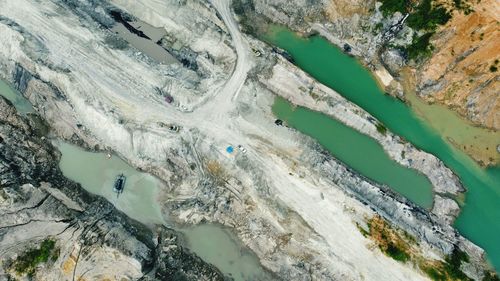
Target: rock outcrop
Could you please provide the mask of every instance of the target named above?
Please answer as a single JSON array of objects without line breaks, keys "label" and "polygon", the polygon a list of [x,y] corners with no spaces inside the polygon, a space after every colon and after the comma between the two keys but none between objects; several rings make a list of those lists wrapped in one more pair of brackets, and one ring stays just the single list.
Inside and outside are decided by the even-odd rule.
[{"label": "rock outcrop", "polygon": [[[91,10],[96,1],[47,1],[43,3],[22,0],[22,6],[16,1],[4,1],[7,9],[1,9],[0,30],[6,39],[0,42],[0,76],[12,82],[33,104],[37,111],[51,126],[54,134],[92,148],[113,150],[132,165],[155,175],[166,182],[159,198],[164,212],[179,223],[219,222],[233,228],[240,239],[255,252],[264,266],[281,278],[288,280],[426,280],[426,276],[410,264],[399,263],[379,251],[359,230],[358,225],[379,213],[395,225],[408,229],[435,259],[441,259],[455,248],[468,242],[449,225],[387,190],[348,169],[344,164],[328,155],[312,140],[292,130],[274,124],[271,105],[275,96],[256,79],[259,70],[270,71],[261,65],[263,59],[267,64],[276,62],[274,56],[264,52],[258,62],[250,48],[249,39],[240,33],[226,1],[102,1],[100,8]],[[114,35],[96,14],[108,10],[108,5],[125,17],[140,20],[168,31],[158,43],[177,58],[188,62],[167,65],[154,61],[131,46],[120,47],[106,39]],[[470,245],[471,268],[483,268],[482,250]],[[157,274],[167,274],[169,265],[157,266]],[[163,94],[168,91],[175,102],[169,103]],[[229,144],[235,148],[231,154],[225,150]],[[139,275],[142,267],[137,265],[133,274]],[[458,191],[460,186],[454,183],[453,190]],[[368,129],[373,130],[373,124],[367,124]],[[148,265],[157,263],[146,259]]]},{"label": "rock outcrop", "polygon": [[496,130],[500,130],[500,78],[498,68],[500,68],[500,31],[498,27],[500,19],[500,4],[496,0],[466,1],[472,10],[468,15],[456,10],[451,20],[437,32],[432,41],[435,48],[431,57],[419,67],[418,84],[419,91],[416,92],[426,100],[445,104],[472,121],[476,124]]},{"label": "rock outcrop", "polygon": [[[224,276],[216,269],[185,249],[178,240],[179,234],[172,230],[161,226],[151,229],[125,216],[104,199],[87,193],[79,185],[65,178],[58,168],[59,153],[44,136],[38,134],[30,120],[17,115],[15,109],[4,99],[0,96],[0,215],[2,219],[0,223],[0,280],[12,280],[28,274],[36,280],[95,280],[108,278],[122,280],[225,280]],[[41,245],[50,245],[50,259],[44,258],[42,252],[35,252]]]},{"label": "rock outcrop", "polygon": [[[373,72],[387,92],[404,99],[403,85],[408,76],[401,75],[404,67],[409,66],[417,83],[411,86],[418,96],[428,102],[442,103],[458,113],[475,125],[498,131],[500,127],[499,69],[498,2],[493,0],[485,1],[449,1],[412,1],[413,5],[423,2],[431,2],[432,7],[443,5],[450,11],[451,19],[444,25],[431,29],[414,30],[408,23],[408,16],[415,12],[415,7],[404,12],[385,12],[381,7],[384,2],[388,5],[395,5],[403,2],[410,6],[408,1],[358,1],[330,0],[307,1],[299,0],[287,1],[235,0],[233,5],[243,27],[249,33],[262,33],[270,23],[283,25],[306,36],[315,34],[319,34],[348,53],[357,56]],[[455,145],[470,155],[481,165],[498,165],[498,153],[491,157],[492,146],[485,148],[462,148],[472,146],[469,140]],[[427,35],[430,42],[416,46],[416,40]],[[413,48],[426,55],[417,56],[408,51]]]},{"label": "rock outcrop", "polygon": [[[418,69],[418,94],[427,100],[444,103],[476,124],[496,130],[500,129],[500,111],[498,72],[499,64],[498,37],[499,6],[496,0],[486,1],[461,1],[463,6],[467,6],[467,13],[455,7],[446,1],[434,1],[433,6],[443,2],[452,12],[452,19],[431,38],[434,48],[429,59],[419,61],[414,67]],[[390,46],[404,46],[410,44],[414,31],[404,25],[404,17],[400,12],[384,17],[379,10],[381,3],[374,1],[360,1],[328,0],[306,1],[302,0],[286,1],[236,0],[234,5],[236,12],[257,22],[255,18],[262,18],[260,22],[269,22],[286,25],[296,31],[306,34],[316,31],[320,33],[333,43],[341,47],[348,43],[352,48],[352,53],[364,59],[367,64],[379,68],[377,64],[381,63],[389,69],[393,75],[398,76],[398,71],[408,61],[398,49]]]}]

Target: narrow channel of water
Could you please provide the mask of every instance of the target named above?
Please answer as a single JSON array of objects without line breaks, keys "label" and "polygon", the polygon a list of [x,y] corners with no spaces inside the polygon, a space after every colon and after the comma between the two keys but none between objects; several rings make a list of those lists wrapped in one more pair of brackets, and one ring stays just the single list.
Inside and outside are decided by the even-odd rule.
[{"label": "narrow channel of water", "polygon": [[[292,55],[296,65],[324,84],[333,89],[374,116],[393,132],[405,138],[417,147],[435,155],[456,173],[468,190],[461,213],[455,224],[461,233],[486,250],[489,258],[496,269],[500,271],[500,168],[496,167],[483,169],[464,153],[453,146],[436,130],[404,103],[383,93],[370,73],[356,59],[349,56],[323,38],[316,36],[306,39],[300,37],[288,30],[281,27],[274,27],[262,38],[268,42],[284,49]],[[307,128],[297,125],[297,129],[306,133]],[[306,124],[316,123],[315,119],[310,121]],[[329,142],[325,138],[322,142]],[[331,134],[336,135],[333,130]]]},{"label": "narrow channel of water", "polygon": [[[118,209],[130,217],[147,225],[158,224],[168,224],[161,212],[158,197],[159,180],[149,174],[140,172],[118,157],[113,155],[110,159],[105,153],[95,153],[86,151],[76,146],[58,140],[56,145],[62,154],[59,166],[66,177],[81,184],[84,189],[94,194],[104,197]],[[238,241],[237,237],[222,226],[210,224],[202,224],[175,230],[182,232],[187,240],[188,248],[199,256],[205,261],[215,265],[224,275],[233,277],[235,281],[271,280],[273,279],[261,265],[256,255]],[[25,98],[10,87],[10,86],[0,79],[0,94],[10,100],[20,112],[33,112],[31,105]],[[127,178],[124,191],[118,198],[112,189],[115,178],[122,172]]]},{"label": "narrow channel of water", "polygon": [[382,147],[376,140],[353,129],[336,120],[325,115],[302,107],[295,107],[282,98],[277,98],[273,106],[273,111],[279,119],[286,120],[287,124],[314,138],[337,158],[363,175],[380,183],[386,184],[399,193],[405,196],[417,204],[425,208],[431,209],[433,200],[432,185],[427,177],[417,172],[416,170],[404,167],[392,160]]},{"label": "narrow channel of water", "polygon": [[259,263],[258,258],[250,251],[236,242],[238,238],[228,230],[217,225],[209,224],[203,224],[181,230],[188,238],[189,248],[204,260],[212,263],[223,272],[237,281],[251,281],[258,280],[260,281],[273,280],[271,275],[256,267]]}]

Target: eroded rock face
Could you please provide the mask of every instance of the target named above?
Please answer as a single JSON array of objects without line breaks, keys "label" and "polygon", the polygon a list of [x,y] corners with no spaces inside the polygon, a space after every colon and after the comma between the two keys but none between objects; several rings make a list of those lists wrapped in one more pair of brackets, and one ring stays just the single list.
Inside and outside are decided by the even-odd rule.
[{"label": "eroded rock face", "polygon": [[476,124],[500,131],[500,84],[499,80],[500,56],[500,31],[498,27],[500,7],[497,1],[493,0],[484,1],[471,1],[473,12],[467,15],[459,12],[455,12],[452,19],[434,37],[433,43],[436,48],[431,58],[421,66],[421,75],[417,76],[420,95],[429,101],[434,101],[446,104]]},{"label": "eroded rock face", "polygon": [[162,227],[152,230],[128,218],[118,211],[106,200],[87,193],[77,184],[66,179],[61,173],[58,167],[59,154],[49,142],[36,133],[26,119],[21,118],[7,101],[0,97],[0,215],[2,219],[0,223],[0,279],[25,275],[18,268],[19,260],[27,251],[38,248],[43,241],[55,241],[52,257],[31,272],[36,280],[69,280],[78,279],[93,280],[109,278],[116,278],[122,280],[150,280],[180,278],[184,280],[224,280],[224,276],[216,269],[189,252],[179,244],[178,235],[172,230]]},{"label": "eroded rock face", "polygon": [[[427,278],[410,265],[398,263],[369,246],[370,241],[359,232],[356,224],[378,212],[395,224],[408,229],[439,258],[446,254],[462,239],[449,225],[441,226],[434,216],[350,170],[337,160],[329,156],[312,140],[288,128],[275,126],[271,108],[274,94],[255,79],[246,79],[263,69],[270,74],[271,70],[259,65],[247,76],[248,66],[256,63],[246,40],[238,31],[226,1],[214,1],[217,11],[205,1],[107,1],[117,10],[155,26],[163,26],[168,33],[159,43],[165,48],[185,53],[187,59],[195,59],[199,68],[195,71],[191,64],[172,66],[161,65],[141,55],[133,48],[119,48],[105,40],[110,36],[105,24],[84,6],[93,5],[95,1],[75,1],[65,15],[56,13],[61,1],[49,1],[46,5],[23,0],[22,11],[13,8],[0,11],[11,19],[0,21],[0,30],[8,40],[0,41],[0,75],[15,84],[51,125],[55,134],[72,141],[78,140],[87,147],[112,149],[133,165],[156,175],[166,182],[160,199],[164,212],[181,223],[218,222],[234,228],[239,238],[257,254],[264,266],[285,280],[419,280]],[[157,267],[158,278],[167,276],[180,258],[172,257],[170,263]],[[276,58],[260,42],[254,42],[267,64],[276,62]],[[171,80],[174,104],[167,104],[159,94],[169,89],[163,84]],[[143,270],[132,260],[122,256],[122,264],[133,264],[131,276],[137,276]],[[224,150],[229,143],[243,146],[229,156]],[[200,75],[202,58],[206,59],[208,75]],[[78,256],[79,248],[68,250],[66,256]],[[161,241],[170,240],[168,235],[157,235]],[[233,49],[229,45],[239,52],[236,67]],[[184,44],[197,54],[182,50]],[[293,65],[283,71],[294,73]],[[26,10],[37,16],[25,17]],[[74,209],[80,209],[79,205],[68,203]],[[45,42],[36,41],[37,37],[45,37]],[[477,264],[482,264],[479,249]],[[366,42],[368,50],[375,42]],[[6,1],[11,7],[18,2]],[[367,124],[369,130],[374,130],[373,124]],[[72,46],[73,39],[81,43]],[[143,242],[145,249],[153,249]]]},{"label": "eroded rock face", "polygon": [[[473,9],[468,14],[453,8],[453,17],[447,24],[439,29],[431,40],[434,46],[431,56],[412,65],[420,75],[415,75],[418,80],[417,93],[426,100],[443,103],[478,125],[498,130],[500,126],[500,111],[498,72],[500,67],[499,58],[498,4],[496,0],[466,2]],[[257,23],[261,18],[261,23],[271,22],[285,25],[294,30],[306,34],[313,32],[318,32],[330,41],[342,48],[347,42],[352,48],[350,53],[359,57],[371,68],[376,69],[385,66],[397,79],[401,67],[409,62],[405,56],[392,46],[405,46],[411,44],[414,31],[404,24],[405,16],[398,12],[384,17],[378,10],[381,4],[374,1],[362,1],[328,0],[308,1],[302,0],[286,1],[234,0],[235,11]]]}]

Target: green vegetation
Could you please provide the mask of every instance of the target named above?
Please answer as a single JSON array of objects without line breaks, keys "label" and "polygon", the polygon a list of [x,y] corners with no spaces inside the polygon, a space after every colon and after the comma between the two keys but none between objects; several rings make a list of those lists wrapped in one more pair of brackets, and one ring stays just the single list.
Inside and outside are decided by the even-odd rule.
[{"label": "green vegetation", "polygon": [[[412,262],[416,265],[433,280],[438,281],[472,281],[460,268],[462,262],[469,262],[469,256],[464,252],[455,247],[449,256],[445,257],[444,261],[426,259],[420,253],[418,249],[418,245],[414,237],[403,231],[391,227],[385,220],[378,216],[376,216],[367,221],[369,230],[368,232],[357,223],[357,227],[364,236],[374,241],[378,247],[383,253],[397,261],[404,262]],[[495,273],[486,271],[483,281],[500,281]]]},{"label": "green vegetation", "polygon": [[432,280],[437,281],[445,281],[446,279],[446,277],[445,276],[441,274],[441,272],[436,269],[432,267],[424,267],[423,270]]},{"label": "green vegetation", "polygon": [[431,262],[425,261],[420,264],[420,268],[433,280],[438,281],[459,280],[462,281],[471,281],[473,280],[466,275],[460,269],[461,261],[468,262],[469,258],[465,252],[461,251],[457,248],[455,248],[450,256],[446,257],[444,262]]},{"label": "green vegetation", "polygon": [[[454,7],[459,10],[463,10],[466,15],[470,14],[473,10],[470,5],[470,4],[465,1],[461,0],[453,0]],[[478,2],[479,4],[479,1]]]},{"label": "green vegetation", "polygon": [[414,60],[422,56],[426,56],[430,55],[433,49],[433,47],[430,43],[430,39],[434,33],[433,32],[429,32],[419,36],[414,35],[413,41],[411,45],[407,46],[405,50],[406,50],[409,59],[414,59]]},{"label": "green vegetation", "polygon": [[[391,228],[387,222],[378,216],[373,218],[367,223],[369,228],[367,235],[375,241],[381,251],[388,256],[398,261],[403,262],[408,262],[411,258],[409,241],[405,241],[402,237],[401,233]],[[365,234],[362,232],[363,236]]]},{"label": "green vegetation", "polygon": [[458,250],[460,249],[455,248],[450,256],[448,256],[445,260],[447,263],[444,267],[451,278],[461,280],[471,280],[460,270],[460,266],[462,261],[467,262],[469,262],[469,258],[467,254],[465,252]]},{"label": "green vegetation", "polygon": [[34,273],[36,268],[39,264],[47,262],[52,256],[52,260],[55,254],[58,255],[57,251],[54,251],[55,241],[50,239],[46,239],[41,243],[40,247],[36,249],[32,249],[26,252],[20,256],[15,260],[13,265],[15,271],[19,274],[26,274],[31,277]]},{"label": "green vegetation", "polygon": [[433,0],[422,0],[419,5],[415,9],[415,11],[410,14],[407,20],[407,25],[416,30],[435,30],[437,26],[446,24],[451,18],[451,14],[441,5],[434,5],[430,2]]},{"label": "green vegetation", "polygon": [[500,279],[496,273],[492,272],[490,272],[486,271],[485,273],[484,271],[484,279],[483,277],[482,281],[500,281]]},{"label": "green vegetation", "polygon": [[412,41],[412,44],[406,47],[406,49],[409,59],[415,60],[421,57],[425,57],[430,55],[433,49],[430,39],[438,26],[446,24],[451,18],[451,14],[441,5],[433,5],[432,0],[422,0],[420,3],[408,17],[407,22],[408,26],[418,31],[425,31],[424,35],[420,35],[415,34]]},{"label": "green vegetation", "polygon": [[376,125],[376,128],[378,132],[384,135],[386,134],[387,130],[387,129],[383,124],[378,122]]},{"label": "green vegetation", "polygon": [[387,255],[398,261],[405,262],[409,260],[410,259],[410,255],[403,249],[392,243],[389,243],[385,252]]},{"label": "green vegetation", "polygon": [[[433,30],[438,25],[444,24],[452,17],[448,10],[439,4],[433,4],[436,2],[432,0],[409,1],[411,0],[381,0],[382,4],[380,9],[385,17],[397,12],[404,14],[410,13],[407,22],[409,26],[416,30]],[[460,7],[464,6],[461,0],[453,0],[456,2],[460,2]]]},{"label": "green vegetation", "polygon": [[490,66],[489,70],[490,68],[490,72],[495,72],[499,69],[495,66],[493,65],[491,66]]},{"label": "green vegetation", "polygon": [[385,17],[391,15],[396,12],[401,12],[399,13],[405,14],[409,9],[410,5],[410,1],[406,0],[382,0],[382,5],[380,9]]},{"label": "green vegetation", "polygon": [[[408,54],[408,58],[414,60],[431,55],[432,49],[430,39],[436,30],[438,26],[446,24],[452,17],[451,12],[441,4],[434,0],[422,0],[418,1],[402,0],[381,0],[382,4],[380,9],[384,16],[389,16],[396,12],[409,15],[406,21],[407,25],[417,32],[414,35],[411,45],[401,49]],[[466,0],[453,0],[453,7],[458,10],[464,11],[465,14],[473,12]]]}]

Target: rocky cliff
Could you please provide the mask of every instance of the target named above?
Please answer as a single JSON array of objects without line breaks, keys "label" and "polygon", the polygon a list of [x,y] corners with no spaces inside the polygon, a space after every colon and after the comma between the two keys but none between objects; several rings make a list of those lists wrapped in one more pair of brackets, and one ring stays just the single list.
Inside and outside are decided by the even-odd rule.
[{"label": "rocky cliff", "polygon": [[[154,174],[165,182],[159,197],[164,213],[180,223],[218,222],[233,228],[239,238],[256,253],[264,267],[286,280],[426,280],[427,275],[412,263],[400,263],[381,251],[361,229],[378,214],[391,223],[391,227],[405,229],[417,240],[415,252],[424,253],[437,263],[459,248],[471,255],[463,270],[478,281],[482,278],[485,266],[481,250],[459,235],[448,223],[456,209],[443,198],[444,214],[442,219],[348,169],[343,163],[327,155],[315,141],[283,126],[276,126],[271,107],[276,94],[258,78],[261,71],[270,73],[279,59],[263,43],[241,34],[227,1],[121,1],[51,1],[3,0],[4,9],[0,10],[0,31],[6,40],[0,41],[0,76],[9,81],[33,104],[39,114],[50,124],[54,134],[92,148],[112,150],[135,167]],[[116,25],[110,14],[130,25],[135,34],[143,34],[133,26],[141,21],[166,31],[162,38],[154,43],[169,51],[179,62],[168,64],[156,61],[135,46],[123,43],[112,30]],[[351,109],[349,119],[375,135],[376,129],[368,114],[336,96],[340,106]],[[442,174],[454,177],[436,158],[433,168],[422,167],[430,176]],[[292,77],[307,76],[288,63],[278,74]],[[375,40],[360,46],[353,44],[353,53],[361,53],[362,48],[374,53]],[[387,134],[387,145],[414,150]],[[337,26],[347,31],[350,23],[339,21]],[[431,155],[415,150],[415,155],[422,159]],[[282,79],[284,86],[295,86],[295,81]],[[310,16],[326,16],[319,10]],[[229,144],[235,147],[231,154],[226,149]],[[396,28],[401,17],[395,17]],[[454,185],[453,190],[460,191],[459,185]],[[460,259],[454,268],[462,266]],[[251,49],[263,51],[258,55]],[[325,90],[324,95],[335,94]],[[302,93],[292,88],[293,93]]]},{"label": "rocky cliff", "polygon": [[[368,1],[320,0],[312,1],[300,0],[286,1],[236,0],[233,5],[236,13],[240,15],[247,32],[262,32],[266,24],[273,23],[285,25],[294,30],[304,34],[319,33],[338,46],[343,47],[348,43],[351,53],[363,59],[366,64],[375,70],[381,68],[381,64],[390,71],[393,76],[398,77],[402,67],[409,64],[418,74],[417,93],[427,101],[444,103],[477,125],[500,130],[500,105],[498,76],[499,44],[498,28],[500,5],[495,0],[483,1]],[[403,96],[400,87],[389,87],[388,90]]]},{"label": "rocky cliff", "polygon": [[36,129],[33,122],[16,114],[15,109],[0,96],[0,215],[2,219],[0,223],[0,280],[21,280],[27,276],[34,280],[219,280],[225,280],[224,276],[214,267],[206,263],[179,244],[178,235],[175,231],[161,226],[151,229],[128,218],[117,210],[107,201],[86,192],[77,184],[65,178],[58,168],[59,153]]},{"label": "rocky cliff", "polygon": [[449,106],[476,124],[500,131],[500,78],[498,68],[500,68],[500,31],[499,27],[500,17],[500,2],[493,0],[484,0],[482,1],[470,1],[469,13],[465,13],[455,10],[451,19],[447,24],[438,30],[431,40],[434,49],[431,56],[421,64],[417,66],[421,75],[417,76],[419,89],[418,94],[428,101],[443,103]]}]

